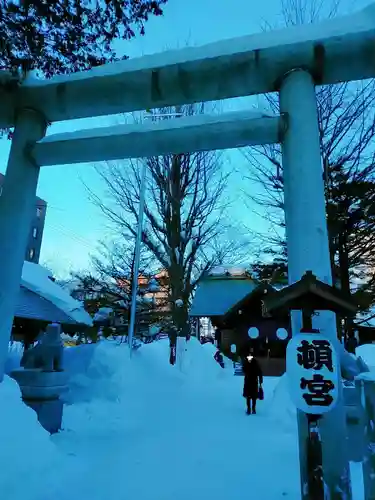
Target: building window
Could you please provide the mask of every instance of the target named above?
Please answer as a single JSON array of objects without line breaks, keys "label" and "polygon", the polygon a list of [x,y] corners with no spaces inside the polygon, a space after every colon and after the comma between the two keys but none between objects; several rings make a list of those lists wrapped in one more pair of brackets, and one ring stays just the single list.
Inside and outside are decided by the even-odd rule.
[{"label": "building window", "polygon": [[37,218],[40,218],[42,214],[42,209],[39,207],[37,207],[36,210],[36,214]]},{"label": "building window", "polygon": [[34,227],[32,233],[34,239],[37,239],[38,234],[38,230],[37,227]]},{"label": "building window", "polygon": [[35,250],[31,248],[29,251],[29,259],[33,260],[32,259],[34,258],[35,254]]}]

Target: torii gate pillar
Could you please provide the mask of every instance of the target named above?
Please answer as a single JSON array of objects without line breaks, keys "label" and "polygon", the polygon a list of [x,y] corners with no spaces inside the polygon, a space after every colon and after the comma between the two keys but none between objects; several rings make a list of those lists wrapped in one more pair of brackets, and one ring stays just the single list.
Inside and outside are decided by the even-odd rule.
[{"label": "torii gate pillar", "polygon": [[[307,270],[311,270],[319,280],[331,285],[332,278],[326,215],[324,186],[315,88],[313,79],[307,71],[297,69],[286,74],[280,87],[280,111],[287,114],[289,123],[282,145],[285,214],[288,260],[288,273],[289,285],[299,280]],[[348,457],[346,447],[346,425],[341,378],[339,400],[335,408],[323,417],[320,429],[323,447],[323,460],[324,478],[329,490],[331,499],[351,499]],[[304,491],[307,478],[306,457],[307,420],[305,414],[299,412],[298,417],[302,499],[306,498]],[[327,311],[320,313],[319,317],[314,318],[314,326],[331,339],[334,344],[338,344],[335,314]],[[292,334],[298,333],[303,325],[300,312],[292,312]]]},{"label": "torii gate pillar", "polygon": [[30,109],[25,109],[18,112],[2,193],[0,197],[0,383],[4,375],[4,368],[8,350],[9,337],[12,327],[16,302],[19,291],[25,254],[30,227],[35,208],[35,202],[38,179],[40,170],[29,154],[29,148],[37,141],[44,137],[47,126],[45,118],[38,112]]}]

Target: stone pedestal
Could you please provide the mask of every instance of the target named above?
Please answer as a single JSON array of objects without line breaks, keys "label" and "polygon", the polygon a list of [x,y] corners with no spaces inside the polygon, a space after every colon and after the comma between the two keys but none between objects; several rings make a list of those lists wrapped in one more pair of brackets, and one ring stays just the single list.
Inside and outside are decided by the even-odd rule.
[{"label": "stone pedestal", "polygon": [[59,432],[61,428],[63,413],[63,402],[59,399],[39,401],[35,400],[29,400],[24,398],[25,404],[34,410],[37,414],[39,423],[43,426],[42,427],[52,434]]},{"label": "stone pedestal", "polygon": [[67,384],[68,376],[64,371],[58,372],[45,372],[40,369],[18,369],[11,372],[11,377],[16,380],[20,387],[23,400],[27,405],[36,411],[40,423],[50,434],[58,432],[61,428],[63,412],[63,401],[59,398],[68,388]]}]

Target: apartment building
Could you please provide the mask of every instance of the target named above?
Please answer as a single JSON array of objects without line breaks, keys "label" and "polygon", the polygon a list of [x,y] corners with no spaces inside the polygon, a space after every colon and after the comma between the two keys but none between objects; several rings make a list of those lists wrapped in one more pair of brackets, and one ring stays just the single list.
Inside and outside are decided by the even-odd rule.
[{"label": "apartment building", "polygon": [[[35,208],[34,216],[31,224],[28,241],[25,252],[25,260],[31,262],[35,263],[39,263],[41,249],[44,229],[47,206],[47,202],[39,197],[36,197]],[[5,177],[4,175],[0,173],[0,196],[2,191],[2,187]]]}]

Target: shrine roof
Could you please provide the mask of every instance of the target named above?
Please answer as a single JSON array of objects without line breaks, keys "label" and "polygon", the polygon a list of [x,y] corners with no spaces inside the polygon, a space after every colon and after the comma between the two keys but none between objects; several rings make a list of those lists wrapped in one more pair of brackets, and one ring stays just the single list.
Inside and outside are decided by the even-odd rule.
[{"label": "shrine roof", "polygon": [[75,324],[78,322],[60,309],[54,304],[46,299],[22,286],[21,286],[17,300],[15,312],[15,317],[26,319],[60,323],[63,324]]},{"label": "shrine roof", "polygon": [[[65,290],[57,283],[52,279],[50,271],[40,265],[24,261],[21,281],[20,285],[24,288],[42,298],[49,303],[54,305],[58,310],[64,313],[66,317],[71,318],[70,323],[84,324],[90,326],[92,325],[92,318],[85,310],[83,304],[71,297],[67,290]],[[26,304],[30,302],[25,298]]]},{"label": "shrine roof", "polygon": [[209,277],[204,279],[199,283],[194,296],[189,314],[193,317],[204,317],[223,316],[239,302],[252,292],[259,286],[257,282],[247,277],[235,277],[221,276],[219,277]]}]

